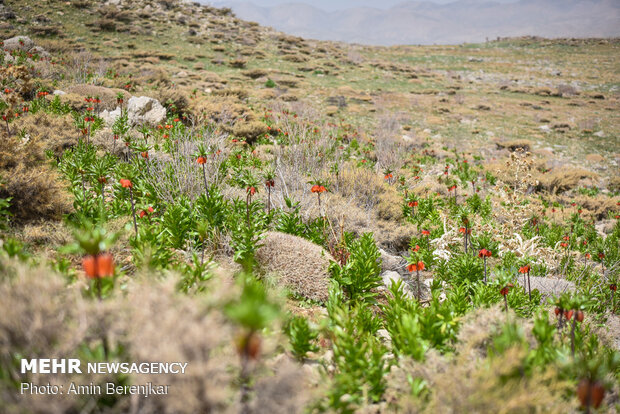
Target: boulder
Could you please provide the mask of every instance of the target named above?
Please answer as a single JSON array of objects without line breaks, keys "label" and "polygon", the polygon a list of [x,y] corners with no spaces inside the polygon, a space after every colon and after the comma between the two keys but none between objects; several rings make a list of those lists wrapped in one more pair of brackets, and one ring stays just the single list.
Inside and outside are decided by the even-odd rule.
[{"label": "boulder", "polygon": [[150,97],[143,96],[139,97],[131,97],[127,103],[127,108],[128,118],[131,124],[136,125],[143,125],[148,124],[154,126],[162,122],[166,116],[166,110],[159,102],[159,101]]},{"label": "boulder", "polygon": [[16,50],[20,50],[26,52],[30,51],[35,45],[33,41],[29,37],[25,36],[17,36],[4,40],[3,47],[6,50],[11,51]]}]

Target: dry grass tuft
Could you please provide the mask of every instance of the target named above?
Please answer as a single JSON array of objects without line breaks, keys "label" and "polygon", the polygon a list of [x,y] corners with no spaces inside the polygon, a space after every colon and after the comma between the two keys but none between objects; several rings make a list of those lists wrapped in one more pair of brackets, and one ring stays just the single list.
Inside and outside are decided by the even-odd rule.
[{"label": "dry grass tuft", "polygon": [[598,174],[581,168],[561,168],[553,171],[540,177],[540,186],[553,194],[563,192],[574,188],[578,186],[582,180],[588,179],[593,180],[599,178]]},{"label": "dry grass tuft", "polygon": [[60,219],[63,214],[69,212],[71,208],[71,201],[69,196],[60,180],[59,174],[49,166],[44,163],[44,157],[42,147],[39,143],[33,140],[23,144],[13,136],[9,138],[5,133],[0,133],[0,175],[2,179],[2,185],[0,185],[0,198],[12,197],[10,210],[17,221],[39,220],[47,218],[54,219]]},{"label": "dry grass tuft", "polygon": [[256,251],[256,259],[260,266],[266,273],[274,275],[277,282],[290,289],[297,294],[316,301],[325,302],[328,296],[329,275],[328,268],[330,260],[334,260],[331,255],[320,247],[300,237],[278,232],[268,232],[262,242],[263,246]]}]

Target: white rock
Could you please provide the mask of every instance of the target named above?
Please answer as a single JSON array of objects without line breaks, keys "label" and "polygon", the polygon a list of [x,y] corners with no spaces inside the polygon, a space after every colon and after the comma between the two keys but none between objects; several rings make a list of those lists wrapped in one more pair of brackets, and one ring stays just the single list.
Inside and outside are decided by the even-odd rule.
[{"label": "white rock", "polygon": [[61,90],[54,90],[53,93],[53,95],[62,96],[62,95],[66,95],[66,92],[65,92]]},{"label": "white rock", "polygon": [[140,125],[149,124],[155,126],[164,120],[166,116],[166,109],[156,99],[144,96],[139,97],[134,97],[130,98],[127,104],[127,109],[129,122],[134,125]]},{"label": "white rock", "polygon": [[18,36],[4,40],[3,48],[8,51],[17,50],[21,50],[26,52],[34,47],[34,43],[29,37],[25,36]]},{"label": "white rock", "polygon": [[601,130],[596,132],[593,135],[598,137],[602,137],[601,138],[605,136],[604,132]]},{"label": "white rock", "polygon": [[107,126],[111,126],[120,116],[121,115],[121,111],[120,107],[116,107],[116,109],[112,111],[104,110],[100,113],[100,116],[104,121]]},{"label": "white rock", "polygon": [[539,127],[540,130],[544,132],[549,132],[551,131],[551,127],[550,129],[549,125],[543,125]]}]

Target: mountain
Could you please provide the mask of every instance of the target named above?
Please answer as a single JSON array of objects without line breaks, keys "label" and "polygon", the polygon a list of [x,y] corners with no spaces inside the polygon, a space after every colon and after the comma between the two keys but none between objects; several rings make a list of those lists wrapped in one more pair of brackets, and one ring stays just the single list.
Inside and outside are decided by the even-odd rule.
[{"label": "mountain", "polygon": [[460,0],[451,2],[408,1],[385,8],[360,6],[337,10],[324,8],[306,3],[288,3],[263,7],[251,2],[230,1],[216,2],[215,5],[230,7],[241,18],[254,21],[294,35],[324,40],[335,40],[356,43],[382,45],[411,44],[448,44],[483,41],[487,38],[530,35],[549,37],[611,37],[620,36],[620,2],[613,0],[522,0],[515,2],[484,0]]}]

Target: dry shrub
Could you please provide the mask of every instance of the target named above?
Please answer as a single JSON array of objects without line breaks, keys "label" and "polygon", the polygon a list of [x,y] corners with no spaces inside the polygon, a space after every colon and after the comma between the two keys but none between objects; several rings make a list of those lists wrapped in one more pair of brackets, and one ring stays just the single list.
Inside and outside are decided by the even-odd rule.
[{"label": "dry shrub", "polygon": [[597,179],[600,177],[596,173],[580,168],[564,167],[560,169],[556,169],[551,172],[541,176],[540,179],[540,187],[548,191],[553,194],[563,192],[577,187],[582,180],[587,179]]},{"label": "dry shrub", "polygon": [[249,143],[253,142],[260,136],[265,134],[269,131],[267,125],[262,122],[258,121],[241,121],[236,123],[232,129],[232,133],[236,136],[245,140]]},{"label": "dry shrub", "polygon": [[519,149],[523,151],[530,151],[533,149],[533,145],[530,140],[522,139],[516,139],[518,140],[513,140],[501,142],[496,143],[497,147],[501,149],[507,149],[511,151],[515,151]]},{"label": "dry shrub", "polygon": [[[85,301],[77,289],[67,288],[65,280],[42,269],[32,269],[4,261],[0,265],[0,293],[4,299],[0,303],[0,311],[3,316],[0,320],[0,366],[4,374],[16,381],[26,381],[41,385],[48,384],[61,384],[75,381],[80,384],[93,381],[92,376],[85,373],[79,376],[55,374],[39,376],[33,375],[27,378],[20,373],[19,356],[30,358],[66,358],[77,357],[77,350],[81,343],[88,343],[102,336],[89,324],[106,314],[101,307]],[[78,407],[79,403],[75,396],[63,394],[63,399],[53,395],[29,395],[25,398],[12,383],[3,379],[0,383],[0,404],[7,413],[31,412],[35,413],[68,412]],[[36,300],[33,300],[33,292],[36,292]]]},{"label": "dry shrub", "polygon": [[331,255],[320,247],[300,237],[288,234],[276,232],[268,232],[255,256],[258,263],[264,271],[275,276],[278,283],[290,289],[299,295],[316,301],[325,302],[328,296],[329,275],[328,268],[330,260],[334,260]]},{"label": "dry shrub", "polygon": [[50,247],[52,248],[67,245],[71,240],[71,234],[67,228],[62,223],[50,222],[39,222],[39,223],[26,224],[22,230],[22,239],[29,245],[37,245]]},{"label": "dry shrub", "polygon": [[66,89],[67,95],[61,95],[61,101],[65,101],[72,105],[75,105],[77,110],[84,110],[89,104],[83,100],[88,96],[99,96],[101,100],[100,109],[106,109],[111,110],[117,107],[116,95],[122,92],[126,103],[132,95],[124,89],[110,88],[87,84],[77,84]]},{"label": "dry shrub", "polygon": [[298,364],[286,359],[276,367],[273,375],[262,379],[258,381],[255,388],[256,398],[251,407],[251,412],[258,414],[290,414],[306,412],[308,404],[313,395],[308,390],[308,379],[307,374]]},{"label": "dry shrub", "polygon": [[179,88],[168,87],[164,88],[157,88],[154,98],[158,100],[161,104],[167,107],[169,103],[172,103],[176,109],[177,112],[182,113],[188,113],[189,100],[188,95],[186,91]]},{"label": "dry shrub", "polygon": [[59,175],[45,164],[34,169],[21,164],[14,169],[4,172],[3,177],[4,182],[0,190],[0,198],[12,197],[10,210],[17,221],[25,221],[44,218],[55,219],[61,219],[63,214],[69,213],[71,206],[71,200],[65,189],[65,185],[61,184]]},{"label": "dry shrub", "polygon": [[25,221],[45,218],[60,219],[63,214],[69,212],[71,207],[70,197],[66,192],[57,172],[44,163],[44,156],[41,144],[33,140],[23,144],[19,142],[17,138],[13,136],[9,138],[4,131],[0,135],[0,175],[2,182],[0,189],[0,198],[12,197],[10,210],[17,221]]},{"label": "dry shrub", "polygon": [[[0,383],[0,405],[3,413],[19,413],[80,412],[86,407],[96,407],[99,396],[49,395],[21,395],[17,384],[22,381],[44,384],[68,384],[73,381],[77,384],[101,384],[118,379],[109,375],[89,374],[84,370],[80,375],[67,374],[33,375],[27,378],[20,373],[19,358],[79,358],[84,362],[93,362],[84,356],[83,347],[95,348],[101,345],[104,334],[111,349],[121,349],[122,356],[110,358],[112,362],[187,362],[185,375],[129,374],[127,384],[143,384],[150,382],[169,385],[169,395],[144,397],[120,396],[105,412],[162,413],[239,412],[239,392],[235,384],[239,364],[234,345],[235,328],[221,313],[222,304],[239,295],[239,290],[217,274],[210,282],[209,295],[199,297],[180,294],[175,290],[176,276],[158,280],[143,275],[127,281],[123,294],[118,291],[101,302],[86,298],[80,290],[86,286],[81,281],[67,287],[65,279],[42,268],[33,268],[0,259],[0,313],[0,369],[3,373]],[[280,335],[264,336],[263,358],[254,364],[252,370],[256,391],[250,402],[255,412],[299,412],[309,398],[302,371],[286,359],[275,358],[275,364],[266,364],[267,358],[282,346]]]},{"label": "dry shrub", "polygon": [[253,69],[251,70],[247,70],[242,72],[243,75],[252,79],[257,79],[262,77],[267,76],[268,72],[266,70],[262,69]]},{"label": "dry shrub", "polygon": [[18,118],[14,123],[14,127],[18,130],[25,131],[31,141],[35,142],[40,145],[42,151],[51,150],[57,158],[61,156],[63,152],[77,142],[77,136],[73,119],[70,115],[58,116],[49,114],[41,111],[34,114]]},{"label": "dry shrub", "polygon": [[135,412],[162,413],[221,412],[233,396],[229,385],[233,379],[230,367],[236,365],[234,350],[230,345],[233,341],[232,327],[226,323],[222,314],[197,300],[175,293],[173,280],[154,286],[151,280],[146,277],[130,285],[128,297],[123,300],[124,312],[119,309],[119,314],[124,316],[120,322],[123,334],[132,357],[135,361],[180,361],[189,363],[185,374],[164,376],[153,374],[144,374],[133,376],[134,383],[143,384],[148,382],[169,384],[170,389],[169,395],[141,398],[131,404]]}]

